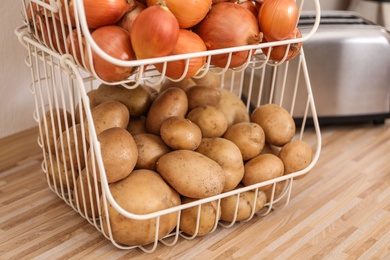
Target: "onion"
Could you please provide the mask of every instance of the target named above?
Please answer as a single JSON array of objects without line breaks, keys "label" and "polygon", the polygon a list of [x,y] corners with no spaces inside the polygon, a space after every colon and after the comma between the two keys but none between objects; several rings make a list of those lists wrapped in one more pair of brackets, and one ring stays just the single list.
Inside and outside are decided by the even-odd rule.
[{"label": "onion", "polygon": [[146,6],[138,2],[137,1],[135,8],[124,14],[122,18],[115,24],[123,28],[129,32],[131,31],[132,25],[135,19],[146,7]]},{"label": "onion", "polygon": [[297,24],[299,17],[299,13],[297,5],[295,0],[266,0],[261,6],[258,16],[259,23],[260,29],[263,33],[265,38],[269,41],[273,41],[282,40],[286,39],[293,31]]},{"label": "onion", "polygon": [[[202,39],[198,35],[193,32],[186,29],[180,29],[179,37],[174,49],[170,54],[171,55],[183,54],[187,53],[198,52],[206,51],[206,47]],[[175,60],[167,63],[166,73],[165,75],[173,79],[177,79],[181,77],[184,73],[186,65],[186,60]],[[206,57],[190,58],[188,70],[184,78],[189,78],[194,76],[202,68],[206,61]],[[163,63],[158,63],[160,64],[155,64],[156,69],[161,73],[163,69]]]},{"label": "onion", "polygon": [[257,17],[258,15],[258,10],[256,6],[256,2],[248,0],[239,0],[234,3],[236,3],[246,8]]},{"label": "onion", "polygon": [[179,36],[179,30],[180,30],[178,22],[175,17],[166,6],[163,1],[155,5],[148,7],[137,16],[133,23],[131,31],[131,42],[136,55],[138,59],[152,58],[165,56],[170,54],[175,46]]},{"label": "onion", "polygon": [[[241,46],[261,43],[261,34],[259,30],[258,21],[248,9],[236,4],[227,2],[223,2],[212,6],[210,11],[205,18],[195,27],[195,31],[204,41],[208,50],[212,50],[224,48]],[[248,58],[248,55],[252,55],[253,51],[247,51],[233,52],[230,64],[227,63],[229,54],[214,55],[211,59],[211,64],[220,67],[224,67],[227,65],[231,68],[240,66],[246,62]]]},{"label": "onion", "polygon": [[[284,57],[286,53],[288,45],[280,45],[276,46],[273,46],[270,54],[270,59],[278,62],[282,60],[283,60]],[[291,60],[292,59],[299,53],[302,46],[302,42],[297,42],[299,43],[294,43],[290,44],[287,55],[285,61]],[[301,31],[296,27],[294,30],[286,40],[291,39],[299,38],[302,37]],[[269,48],[262,48],[263,54],[268,55]]]},{"label": "onion", "polygon": [[[117,59],[126,61],[135,60],[135,55],[132,49],[129,33],[124,29],[114,25],[100,27],[93,31],[91,35],[96,44],[107,54]],[[133,67],[122,67],[111,63],[101,57],[95,52],[92,49],[92,57],[93,65],[97,75],[103,80],[110,82],[115,82],[123,80],[129,77],[133,71]],[[88,52],[85,49],[86,69],[92,72]]]},{"label": "onion", "polygon": [[[180,28],[190,28],[194,26],[200,22],[206,15],[211,8],[212,0],[165,0],[166,5],[170,11],[174,14],[179,23]],[[147,0],[147,6],[153,6],[160,0]]]}]

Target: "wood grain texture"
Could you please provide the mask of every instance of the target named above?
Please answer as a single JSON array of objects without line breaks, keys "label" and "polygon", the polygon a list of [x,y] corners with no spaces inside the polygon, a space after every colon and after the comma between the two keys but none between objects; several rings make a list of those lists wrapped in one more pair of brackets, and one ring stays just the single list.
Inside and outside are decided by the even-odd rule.
[{"label": "wood grain texture", "polygon": [[[322,128],[323,146],[320,158],[313,170],[305,177],[293,183],[292,199],[287,207],[276,210],[264,217],[255,217],[251,222],[238,224],[228,229],[220,227],[214,233],[189,241],[180,238],[176,246],[170,247],[159,244],[155,252],[148,255],[138,249],[125,251],[117,249],[92,226],[63,202],[48,188],[41,166],[42,155],[34,152],[28,158],[22,157],[10,165],[15,165],[0,172],[0,259],[94,259],[288,259],[390,259],[390,121],[384,125],[378,126],[366,125]],[[17,137],[12,143],[15,150],[8,153],[18,154],[26,140]]]}]

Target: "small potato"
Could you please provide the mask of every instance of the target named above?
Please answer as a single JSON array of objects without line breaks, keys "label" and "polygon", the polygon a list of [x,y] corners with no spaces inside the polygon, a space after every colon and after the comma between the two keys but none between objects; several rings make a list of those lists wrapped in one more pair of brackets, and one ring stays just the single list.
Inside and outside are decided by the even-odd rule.
[{"label": "small potato", "polygon": [[[110,191],[114,199],[121,208],[128,212],[141,215],[155,212],[181,205],[180,195],[165,182],[158,173],[150,170],[143,169],[134,171],[126,178],[109,185]],[[105,234],[108,234],[108,218],[113,238],[118,243],[131,246],[145,245],[154,242],[157,234],[157,240],[169,234],[175,227],[178,221],[178,212],[161,215],[157,221],[157,217],[141,220],[125,217],[112,206],[109,201],[102,198],[100,204],[102,215],[102,227]],[[105,211],[105,201],[109,210]],[[158,220],[159,226],[158,230],[156,230]]]},{"label": "small potato", "polygon": [[[80,211],[88,217],[93,218],[97,218],[99,213],[99,205],[98,200],[102,193],[101,183],[95,183],[93,179],[89,177],[92,176],[86,172],[86,168],[85,167],[78,177],[76,181],[76,189],[77,195],[75,195],[75,199],[80,207]],[[85,205],[84,203],[85,200]]]},{"label": "small potato", "polygon": [[233,125],[228,128],[223,137],[235,143],[240,150],[245,161],[250,159],[260,154],[260,153],[264,147],[265,141],[265,137],[263,129],[258,124],[251,122],[242,122]]},{"label": "small potato", "polygon": [[163,121],[167,118],[173,116],[185,117],[188,109],[188,101],[187,97],[185,93],[182,89],[176,88],[168,88],[157,96],[155,100],[151,106],[146,118],[146,128],[147,132],[155,134],[160,135],[160,128]]},{"label": "small potato", "polygon": [[200,145],[196,151],[206,156],[220,164],[223,170],[225,177],[225,184],[223,192],[226,192],[234,189],[242,179],[244,175],[244,167],[243,158],[241,153],[238,147],[231,141],[227,139],[221,138],[203,138]]},{"label": "small potato", "polygon": [[134,135],[147,132],[146,131],[146,117],[144,116],[141,116],[137,117],[131,117],[131,118],[127,127],[127,130],[133,135]]},{"label": "small potato", "polygon": [[195,123],[201,130],[203,137],[220,137],[224,134],[227,129],[228,125],[226,117],[221,111],[216,108],[212,106],[202,106],[192,109],[187,115],[187,119]]},{"label": "small potato", "polygon": [[60,161],[66,165],[68,169],[72,168],[76,170],[78,169],[82,170],[85,166],[85,162],[86,154],[89,148],[89,144],[86,142],[82,133],[82,128],[80,124],[77,124],[64,131],[61,136],[57,139],[57,145],[58,153]]},{"label": "small potato", "polygon": [[128,89],[121,85],[107,85],[103,83],[98,87],[97,92],[97,96],[96,98],[99,103],[109,100],[115,100],[122,103],[128,108],[130,115],[135,117],[143,115],[148,111],[152,102],[151,95],[148,89],[141,85],[133,89]]},{"label": "small potato", "polygon": [[[94,108],[91,111],[95,129],[94,129],[97,135],[107,129],[114,127],[118,127],[126,129],[129,122],[130,116],[129,112],[125,105],[117,101],[113,100],[109,100],[100,104]],[[85,121],[85,128],[86,140],[90,143],[89,134],[89,124],[87,118]]]},{"label": "small potato", "polygon": [[199,145],[202,140],[202,133],[200,129],[196,124],[185,118],[177,116],[166,118],[163,122],[160,129],[160,134],[163,141],[171,148],[175,150],[184,149],[191,150],[195,150]]},{"label": "small potato", "polygon": [[285,170],[285,174],[293,173],[304,169],[311,163],[312,159],[312,151],[311,147],[306,142],[299,140],[295,140],[297,141],[292,141],[284,145],[281,149],[279,153],[279,158],[283,161]]},{"label": "small potato", "polygon": [[[281,159],[275,155],[271,154],[262,154],[257,156],[246,162],[245,167],[245,172],[242,181],[245,186],[247,186],[262,182],[276,178],[282,176],[284,172],[284,167],[283,163]],[[265,190],[269,189],[272,185],[267,185],[259,188],[261,190]]]},{"label": "small potato", "polygon": [[[237,203],[237,195],[234,195],[227,197],[221,199],[221,220],[232,222],[233,221],[242,221],[247,219],[251,217],[253,212],[253,214],[257,212],[264,207],[267,201],[267,197],[264,191],[259,190],[257,194],[257,199],[255,190],[251,190],[249,191],[239,193],[239,199]],[[235,188],[238,189],[244,187],[241,183]],[[236,215],[236,208],[238,202],[237,214]],[[256,199],[256,207],[255,204],[255,197]]]},{"label": "small potato", "polygon": [[251,115],[251,120],[256,123],[260,125],[263,129],[265,134],[265,139],[267,143],[280,147],[291,141],[291,140],[295,134],[296,128],[295,123],[292,117],[287,110],[280,106],[275,104],[266,104],[256,108]]},{"label": "small potato", "polygon": [[221,97],[221,93],[219,88],[213,88],[206,86],[196,85],[186,89],[185,91],[187,95],[188,101],[188,110],[190,111],[196,107],[201,106],[206,106],[208,105],[213,106],[217,106],[220,101]]},{"label": "small potato", "polygon": [[249,114],[247,108],[245,104],[237,95],[230,91],[226,89],[220,89],[221,93],[221,99],[217,106],[217,110],[218,109],[225,114],[226,118],[227,118],[228,126],[241,122],[249,122],[250,120]]},{"label": "small potato", "polygon": [[216,195],[221,193],[225,185],[225,176],[222,167],[215,161],[197,152],[189,150],[176,150],[161,156],[157,163],[157,170],[168,184],[169,184],[178,192],[182,195],[187,197],[200,199]]},{"label": "small potato", "polygon": [[156,170],[156,163],[161,156],[171,151],[171,150],[163,141],[160,136],[148,133],[141,133],[133,136],[133,137],[138,149],[138,157],[137,162],[135,167],[138,169],[143,169]]},{"label": "small potato", "polygon": [[58,138],[62,133],[66,129],[72,125],[71,116],[69,112],[65,110],[60,108],[61,109],[54,109],[47,111],[44,118],[40,121],[40,128],[42,132],[42,142],[45,148],[47,153],[54,154],[56,151],[55,146]]},{"label": "small potato", "polygon": [[46,160],[46,165],[48,176],[49,183],[53,186],[55,186],[59,189],[63,188],[66,191],[71,191],[74,189],[74,185],[76,180],[78,176],[78,172],[66,167],[61,161],[57,161],[54,157],[51,160],[49,159]]},{"label": "small potato", "polygon": [[[101,155],[103,162],[108,183],[112,183],[124,178],[130,174],[135,167],[138,157],[138,151],[137,146],[132,136],[126,129],[118,127],[112,127],[102,132],[97,136],[100,144]],[[92,154],[90,149],[88,153],[87,160],[88,165],[90,170],[92,167]],[[100,175],[98,171],[97,176],[97,180],[100,181]]]},{"label": "small potato", "polygon": [[[185,209],[181,211],[180,224],[180,230],[184,232],[189,235],[203,236],[211,232],[217,224],[219,220],[221,215],[221,211],[217,201],[214,200],[210,202],[204,203],[201,206],[195,206],[190,208]],[[182,204],[184,204],[198,200],[192,198],[182,197]],[[198,213],[199,207],[200,207],[200,215],[198,220]]]}]

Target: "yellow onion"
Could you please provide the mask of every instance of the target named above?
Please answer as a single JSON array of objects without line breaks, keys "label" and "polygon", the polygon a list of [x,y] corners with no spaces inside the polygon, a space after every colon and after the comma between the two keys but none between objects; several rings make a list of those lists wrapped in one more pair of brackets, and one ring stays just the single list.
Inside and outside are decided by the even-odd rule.
[{"label": "yellow onion", "polygon": [[[193,32],[186,29],[180,29],[179,37],[177,42],[173,50],[169,55],[174,55],[206,51],[206,47],[202,39],[198,35]],[[166,73],[165,75],[173,79],[177,79],[181,77],[184,73],[186,66],[186,60],[181,60],[171,61],[167,63]],[[195,58],[191,58],[188,66],[188,70],[184,78],[189,78],[194,76],[202,68],[206,61],[206,57],[199,57]],[[163,63],[158,63],[160,64],[155,64],[156,69],[161,73],[163,69]]]},{"label": "yellow onion", "polygon": [[[288,61],[292,59],[299,53],[302,46],[302,42],[298,42],[296,43],[292,43],[287,50],[287,45],[279,45],[275,46],[268,48],[262,48],[263,53],[268,56],[268,52],[270,48],[272,48],[270,55],[270,59],[278,62],[282,60],[286,53],[286,51],[288,51],[285,61]],[[299,38],[302,37],[301,31],[296,27],[294,30],[286,40],[291,39]]]},{"label": "yellow onion", "polygon": [[123,15],[123,17],[115,24],[123,28],[129,32],[131,31],[132,25],[135,19],[146,7],[144,4],[137,2],[135,7],[131,10]]}]

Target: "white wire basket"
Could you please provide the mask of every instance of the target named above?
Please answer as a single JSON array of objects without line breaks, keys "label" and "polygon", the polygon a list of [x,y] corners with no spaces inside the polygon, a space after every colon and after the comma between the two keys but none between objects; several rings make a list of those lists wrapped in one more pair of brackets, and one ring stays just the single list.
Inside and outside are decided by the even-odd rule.
[{"label": "white wire basket", "polygon": [[[321,147],[321,136],[306,63],[303,48],[297,57],[290,61],[273,62],[261,52],[261,48],[295,43],[304,41],[317,31],[320,14],[319,0],[314,0],[316,11],[315,21],[311,32],[298,39],[275,42],[181,55],[126,62],[107,57],[92,40],[83,15],[83,1],[74,1],[77,25],[76,30],[83,33],[90,48],[114,63],[124,66],[137,66],[137,70],[130,78],[119,82],[105,82],[97,76],[93,70],[89,72],[85,70],[85,59],[80,60],[70,55],[69,46],[60,43],[59,30],[65,32],[66,26],[62,19],[69,19],[69,15],[60,16],[60,26],[47,26],[54,29],[48,38],[38,35],[36,25],[44,21],[25,24],[15,31],[21,43],[29,51],[25,63],[31,69],[32,81],[30,90],[34,97],[36,108],[33,115],[39,126],[40,133],[38,140],[44,156],[42,167],[47,178],[50,189],[98,230],[117,247],[123,249],[138,248],[149,253],[155,251],[159,243],[169,246],[175,245],[179,239],[195,239],[200,225],[200,210],[209,202],[216,202],[219,210],[222,199],[231,196],[238,197],[233,221],[222,221],[216,217],[214,225],[210,233],[221,227],[227,228],[233,226],[237,221],[238,202],[241,194],[248,191],[255,191],[253,205],[256,204],[257,195],[263,186],[272,185],[265,205],[258,213],[253,209],[249,217],[239,222],[248,221],[267,215],[273,210],[288,205],[294,181],[300,176],[307,174],[314,166],[319,158]],[[249,113],[256,107],[264,104],[275,103],[285,108],[297,121],[297,130],[293,140],[303,140],[310,144],[313,150],[313,157],[311,162],[305,169],[270,180],[230,191],[214,196],[147,214],[134,214],[123,209],[112,196],[106,176],[99,142],[95,132],[86,128],[85,122],[93,128],[94,124],[89,103],[88,91],[98,88],[101,83],[112,84],[121,84],[129,88],[135,88],[142,84],[158,86],[166,77],[148,65],[179,59],[188,59],[202,56],[207,57],[207,63],[196,77],[201,78],[208,73],[213,73],[221,76],[221,87],[234,93],[243,100]],[[108,205],[114,207],[124,218],[138,220],[154,220],[154,240],[146,245],[124,245],[115,241],[110,226],[110,219],[102,217],[103,213],[107,216]],[[257,53],[243,65],[238,68],[217,68],[210,65],[210,60],[213,55],[224,53],[231,54],[243,50],[253,50]],[[196,231],[192,236],[181,231],[180,218],[182,211],[192,207],[197,207]],[[23,0],[24,11],[30,6],[38,8],[49,17],[54,17],[59,12],[59,1]],[[158,237],[162,217],[173,213],[178,214],[176,226],[169,234],[161,238]],[[307,102],[297,104],[295,101],[297,96],[304,96]],[[78,176],[86,176],[80,180],[83,188],[75,189]],[[92,154],[92,164],[85,164],[88,153]],[[50,128],[54,136],[46,135]],[[58,178],[59,173],[63,173],[64,178]],[[304,0],[299,5],[301,11]],[[101,181],[96,181],[98,174]],[[104,222],[108,229],[103,229]],[[26,20],[29,13],[25,12]],[[97,207],[100,203],[105,206]],[[87,134],[90,141],[86,141]],[[61,160],[68,163],[61,164]],[[83,171],[91,173],[85,175]],[[91,203],[95,199],[97,204]],[[282,186],[281,192],[277,191]]]}]

